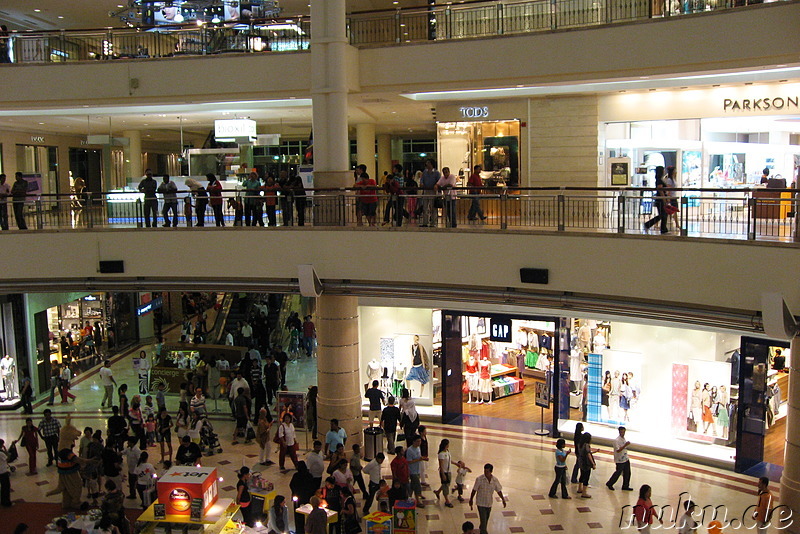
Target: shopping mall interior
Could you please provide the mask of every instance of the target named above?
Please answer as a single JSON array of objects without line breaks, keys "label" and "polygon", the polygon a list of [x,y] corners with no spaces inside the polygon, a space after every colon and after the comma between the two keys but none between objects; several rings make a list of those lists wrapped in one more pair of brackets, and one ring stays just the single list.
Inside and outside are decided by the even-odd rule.
[{"label": "shopping mall interior", "polygon": [[[454,478],[457,460],[466,463],[466,502],[485,464],[492,463],[507,503],[496,494],[486,532],[614,532],[628,529],[640,486],[648,484],[665,526],[676,527],[688,495],[698,504],[699,532],[732,532],[751,527],[762,475],[773,498],[770,531],[800,532],[791,515],[800,512],[800,402],[795,351],[800,311],[797,192],[800,152],[800,5],[797,0],[584,1],[292,0],[274,1],[8,0],[0,8],[0,173],[27,181],[25,194],[0,202],[4,274],[0,282],[0,438],[20,454],[10,462],[11,502],[2,524],[29,523],[29,532],[55,532],[58,517],[77,529],[104,533],[106,495],[94,496],[92,469],[78,481],[62,466],[46,465],[46,443],[23,447],[23,390],[29,387],[35,426],[49,407],[61,424],[108,432],[103,360],[131,399],[164,392],[167,412],[176,421],[187,384],[200,385],[206,397],[201,465],[182,469],[205,481],[198,495],[171,479],[158,443],[147,447],[159,497],[129,498],[113,522],[123,532],[267,532],[267,527],[236,524],[283,495],[289,504],[288,523],[272,530],[302,532],[303,516],[292,463],[262,465],[264,455],[278,463],[277,420],[264,447],[236,439],[228,388],[237,370],[273,374],[266,355],[287,353],[274,401],[264,390],[252,395],[253,410],[264,406],[273,419],[292,411],[300,460],[312,450],[314,422],[323,441],[334,417],[368,460],[388,444],[369,430],[367,391],[374,380],[385,397],[407,394],[429,439],[422,499],[359,520],[365,532],[459,533],[463,522],[481,520],[470,504],[439,493],[439,445],[447,438]],[[363,200],[352,188],[357,164],[378,182],[398,164],[404,178],[424,169],[428,160],[455,174],[455,209],[406,191],[405,204],[380,191],[376,226],[361,225]],[[253,171],[261,179],[298,176],[309,202],[296,205],[258,191],[258,202],[278,214],[280,227],[240,226],[236,203]],[[556,441],[566,439],[568,474],[576,461],[573,441],[578,424],[591,435],[596,463],[586,494],[569,482],[570,501],[551,496]],[[171,174],[182,203],[179,229],[145,229],[143,176]],[[676,213],[661,236],[648,234],[648,219],[666,207],[652,187],[667,168],[674,168]],[[211,173],[221,185],[225,227],[190,223]],[[614,439],[625,426],[634,492],[605,486],[615,469]],[[243,466],[254,472],[249,485],[256,507],[238,507],[237,474]],[[158,195],[154,227],[166,219],[166,196]],[[477,164],[483,190],[465,187]],[[388,453],[379,476],[393,482]],[[361,517],[365,491],[356,488],[357,513]],[[248,375],[249,387],[265,378]]]}]

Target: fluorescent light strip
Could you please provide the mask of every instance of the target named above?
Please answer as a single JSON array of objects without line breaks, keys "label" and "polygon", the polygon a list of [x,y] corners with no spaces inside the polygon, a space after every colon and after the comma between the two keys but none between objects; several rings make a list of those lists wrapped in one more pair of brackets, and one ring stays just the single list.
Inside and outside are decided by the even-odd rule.
[{"label": "fluorescent light strip", "polygon": [[426,92],[401,94],[406,98],[417,101],[440,101],[471,100],[479,98],[501,98],[580,93],[603,92],[657,88],[682,87],[690,83],[696,85],[753,82],[768,82],[800,76],[800,66],[765,70],[714,74],[704,74],[665,78],[657,78],[576,84],[485,89]]},{"label": "fluorescent light strip", "polygon": [[252,101],[213,102],[185,104],[148,105],[136,106],[103,106],[59,108],[0,110],[0,116],[60,115],[69,116],[136,114],[164,114],[172,116],[201,112],[224,111],[233,111],[232,106],[238,108],[245,106],[246,111],[254,111],[264,109],[299,108],[310,108],[313,100],[304,98],[289,99]]}]

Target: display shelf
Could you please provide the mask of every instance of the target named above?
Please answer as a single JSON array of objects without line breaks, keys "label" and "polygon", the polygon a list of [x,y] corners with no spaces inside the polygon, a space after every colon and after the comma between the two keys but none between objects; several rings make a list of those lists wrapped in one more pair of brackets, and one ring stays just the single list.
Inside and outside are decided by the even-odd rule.
[{"label": "display shelf", "polygon": [[[519,378],[514,377],[515,379],[513,384],[517,385],[519,389],[506,393],[505,390],[509,384],[505,383],[500,383],[493,381],[492,388],[492,396],[493,400],[497,400],[518,394],[524,391],[524,380]],[[519,387],[521,385],[522,383],[523,387]]]},{"label": "display shelf", "polygon": [[169,514],[163,519],[155,519],[154,510],[154,506],[158,503],[158,499],[141,514],[137,520],[142,522],[155,523],[163,522],[168,523],[195,524],[216,524],[224,517],[229,517],[235,514],[239,507],[233,503],[233,499],[229,498],[220,498],[208,511],[200,522],[190,520],[189,516],[185,515],[175,515]]},{"label": "display shelf", "polygon": [[490,377],[492,379],[502,376],[511,375],[518,377],[518,367],[501,364],[496,364],[491,366]]},{"label": "display shelf", "polygon": [[536,378],[540,380],[546,380],[546,375],[545,371],[540,370],[526,367],[521,370],[521,377],[529,377]]}]

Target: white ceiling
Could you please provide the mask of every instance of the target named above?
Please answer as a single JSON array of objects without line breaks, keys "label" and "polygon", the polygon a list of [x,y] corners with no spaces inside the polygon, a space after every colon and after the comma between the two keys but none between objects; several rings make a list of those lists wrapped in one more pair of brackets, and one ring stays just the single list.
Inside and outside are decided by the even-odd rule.
[{"label": "white ceiling", "polygon": [[[6,24],[10,30],[40,30],[83,29],[113,27],[120,27],[124,24],[117,18],[108,17],[110,12],[118,12],[121,6],[127,6],[127,0],[3,0],[0,4],[0,23]],[[397,5],[391,0],[347,0],[347,12],[355,12],[423,6],[428,3],[424,0],[398,0]],[[310,0],[281,0],[279,4],[282,10],[281,16],[308,15]]]}]

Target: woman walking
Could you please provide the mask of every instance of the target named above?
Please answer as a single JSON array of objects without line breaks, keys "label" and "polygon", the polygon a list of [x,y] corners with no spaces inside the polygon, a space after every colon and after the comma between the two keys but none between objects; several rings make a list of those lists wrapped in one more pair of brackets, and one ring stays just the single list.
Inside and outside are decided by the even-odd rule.
[{"label": "woman walking", "polygon": [[25,447],[28,453],[29,459],[29,474],[33,475],[37,474],[37,464],[38,438],[38,428],[33,424],[33,420],[30,418],[26,418],[25,424],[22,428],[18,439],[13,442],[12,445],[19,441],[23,447]]},{"label": "woman walking", "polygon": [[280,445],[279,460],[279,466],[282,473],[286,473],[285,464],[285,457],[288,454],[296,470],[298,463],[296,451],[297,447],[295,429],[292,423],[293,419],[292,414],[286,413],[283,417],[283,421],[279,427],[277,433],[277,439]]},{"label": "woman walking", "polygon": [[654,506],[651,500],[652,488],[646,484],[641,486],[637,503],[634,507],[634,516],[636,520],[636,525],[639,532],[646,533],[651,532],[651,526],[655,518],[658,518],[659,522],[663,524],[663,521],[656,514],[654,510]]},{"label": "woman walking", "polygon": [[571,483],[577,484],[579,480],[579,476],[580,462],[578,457],[579,455],[579,449],[582,441],[584,426],[581,422],[577,422],[573,436],[574,451],[576,455],[576,459],[574,467],[572,472],[571,479]]},{"label": "woman walking", "polygon": [[265,408],[260,408],[258,424],[256,435],[256,440],[260,448],[259,463],[265,466],[273,465],[274,463],[270,458],[272,441],[270,438],[270,430],[273,423],[272,417],[269,411]]},{"label": "woman walking", "polygon": [[434,491],[438,501],[440,495],[443,495],[445,500],[445,506],[451,508],[454,506],[449,499],[449,493],[451,478],[451,473],[450,469],[451,465],[451,456],[449,450],[449,439],[443,439],[440,443],[438,451],[438,469],[440,481],[441,484],[439,489]]},{"label": "woman walking", "polygon": [[594,452],[591,448],[591,441],[592,437],[590,433],[584,433],[578,454],[580,469],[580,475],[577,493],[580,493],[582,498],[591,498],[588,492],[589,483],[592,470],[596,468],[596,464],[593,455]]},{"label": "woman walking", "polygon": [[165,407],[162,407],[159,411],[156,423],[157,423],[157,440],[160,444],[161,456],[161,463],[165,464],[165,445],[168,451],[168,455],[166,457],[166,461],[172,461],[173,449],[171,439],[172,420]]}]

